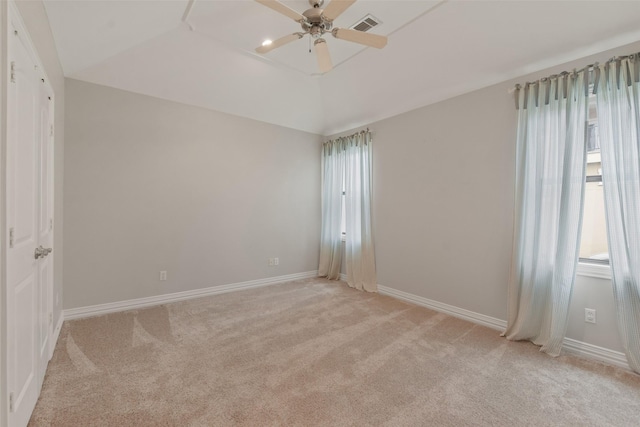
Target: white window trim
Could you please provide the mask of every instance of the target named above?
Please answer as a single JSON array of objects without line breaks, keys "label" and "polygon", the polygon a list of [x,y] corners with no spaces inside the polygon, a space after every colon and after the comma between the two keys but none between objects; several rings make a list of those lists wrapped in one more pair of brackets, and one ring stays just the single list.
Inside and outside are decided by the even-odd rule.
[{"label": "white window trim", "polygon": [[576,275],[582,276],[599,278],[611,280],[612,277],[610,265],[584,262],[579,262],[576,271]]}]

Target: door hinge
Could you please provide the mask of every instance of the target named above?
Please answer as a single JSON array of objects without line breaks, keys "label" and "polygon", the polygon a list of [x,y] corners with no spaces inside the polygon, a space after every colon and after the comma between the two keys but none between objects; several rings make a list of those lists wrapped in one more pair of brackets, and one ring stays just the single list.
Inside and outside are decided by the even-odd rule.
[{"label": "door hinge", "polygon": [[51,311],[49,314],[49,324],[51,325],[53,322],[53,317]]},{"label": "door hinge", "polygon": [[54,219],[50,218],[49,225],[49,229],[50,231],[53,230],[53,220]]},{"label": "door hinge", "polygon": [[12,391],[9,395],[9,412],[14,412],[14,394]]},{"label": "door hinge", "polygon": [[9,248],[13,248],[14,244],[14,229],[12,226],[9,230]]},{"label": "door hinge", "polygon": [[52,125],[50,125],[50,136],[54,136],[54,126]]},{"label": "door hinge", "polygon": [[13,60],[10,65],[10,81],[11,83],[15,83],[15,63]]}]

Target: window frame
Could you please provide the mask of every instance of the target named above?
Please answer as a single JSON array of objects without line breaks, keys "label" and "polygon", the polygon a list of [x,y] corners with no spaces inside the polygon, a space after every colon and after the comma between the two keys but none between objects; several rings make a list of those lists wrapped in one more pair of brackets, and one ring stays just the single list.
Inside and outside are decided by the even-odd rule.
[{"label": "window frame", "polygon": [[611,279],[612,277],[611,267],[610,264],[601,264],[590,262],[582,262],[580,258],[576,270],[576,275],[581,276],[588,277],[592,277],[606,279]]}]

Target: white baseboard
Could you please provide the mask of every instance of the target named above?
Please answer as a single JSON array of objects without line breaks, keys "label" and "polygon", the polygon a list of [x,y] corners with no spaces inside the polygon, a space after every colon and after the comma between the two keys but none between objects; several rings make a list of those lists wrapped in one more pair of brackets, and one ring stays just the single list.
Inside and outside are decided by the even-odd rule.
[{"label": "white baseboard", "polygon": [[54,330],[53,332],[52,341],[50,342],[49,351],[49,358],[50,360],[53,355],[53,353],[57,342],[59,338],[64,319],[64,312],[61,312],[60,314]]},{"label": "white baseboard", "polygon": [[96,316],[104,314],[142,308],[180,301],[208,296],[224,293],[243,290],[277,284],[290,281],[317,277],[317,271],[312,271],[268,278],[210,287],[206,288],[160,295],[104,304],[75,308],[64,310],[64,320],[69,320]]},{"label": "white baseboard", "polygon": [[563,342],[563,349],[568,353],[574,354],[585,358],[594,359],[600,361],[629,370],[631,370],[624,353],[601,347],[580,341],[568,338],[565,338]]},{"label": "white baseboard", "polygon": [[459,318],[494,329],[502,331],[506,330],[506,321],[481,314],[454,306],[432,300],[423,297],[408,293],[384,286],[378,284],[378,292],[381,294],[391,296],[395,298],[411,302],[418,305]]},{"label": "white baseboard", "polygon": [[[440,312],[500,331],[504,331],[507,325],[506,321],[488,316],[450,305],[442,303],[419,296],[384,286],[378,285],[378,293],[406,301]],[[565,338],[563,342],[563,350],[567,352],[583,358],[601,361],[608,364],[626,369],[631,370],[624,353],[569,338]],[[342,281],[346,279],[341,277]]]}]

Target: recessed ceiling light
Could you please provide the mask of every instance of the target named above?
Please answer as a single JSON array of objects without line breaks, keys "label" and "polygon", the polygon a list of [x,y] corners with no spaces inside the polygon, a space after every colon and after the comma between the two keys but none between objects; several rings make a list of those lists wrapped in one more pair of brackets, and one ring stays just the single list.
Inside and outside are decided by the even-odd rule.
[{"label": "recessed ceiling light", "polygon": [[262,46],[267,46],[272,44],[272,40],[268,39],[267,39],[262,42]]}]

